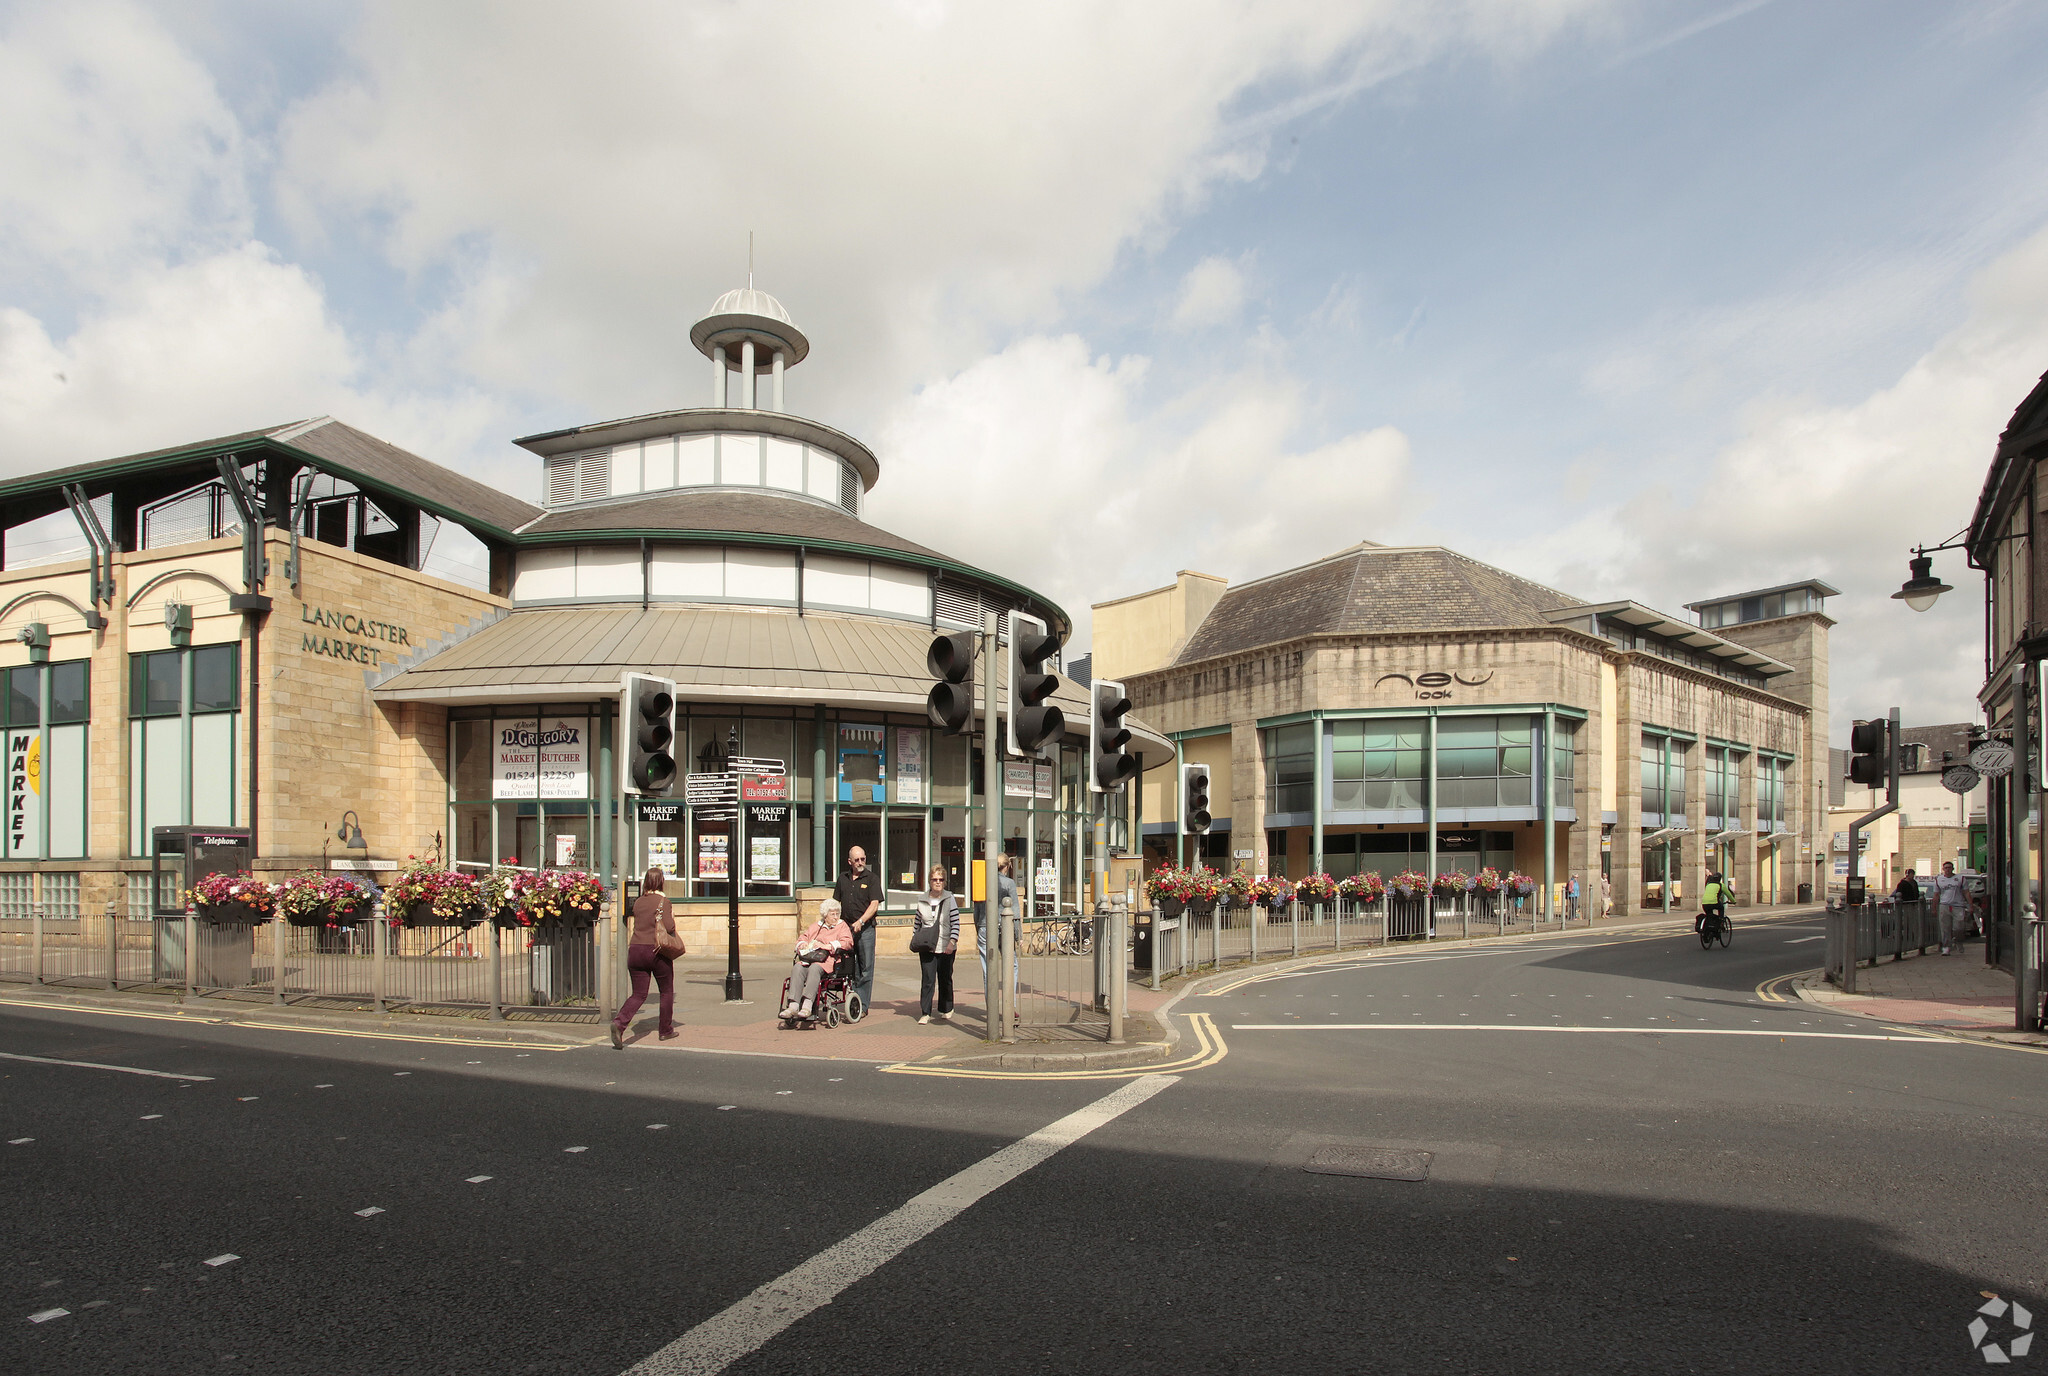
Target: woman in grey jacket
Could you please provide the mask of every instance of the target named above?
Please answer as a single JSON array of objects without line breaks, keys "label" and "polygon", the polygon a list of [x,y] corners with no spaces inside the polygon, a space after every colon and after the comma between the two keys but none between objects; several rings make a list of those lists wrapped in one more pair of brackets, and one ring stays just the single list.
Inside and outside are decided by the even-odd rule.
[{"label": "woman in grey jacket", "polygon": [[946,1021],[953,1011],[953,968],[959,937],[959,913],[956,898],[946,889],[947,875],[943,864],[934,864],[929,870],[927,891],[918,899],[916,924],[909,944],[920,956],[921,975],[919,1024],[928,1024],[934,1016]]}]

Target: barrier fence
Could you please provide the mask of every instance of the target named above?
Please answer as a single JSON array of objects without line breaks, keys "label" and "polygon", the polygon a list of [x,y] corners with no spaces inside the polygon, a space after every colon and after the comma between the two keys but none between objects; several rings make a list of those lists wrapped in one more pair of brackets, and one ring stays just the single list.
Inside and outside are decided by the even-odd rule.
[{"label": "barrier fence", "polygon": [[594,1022],[598,1019],[599,961],[594,927],[426,926],[395,928],[376,916],[332,927],[299,927],[274,922],[255,926],[121,916],[107,913],[58,918],[36,905],[27,917],[0,918],[0,981],[78,988],[181,991],[205,998],[313,1007],[436,1010]]},{"label": "barrier fence", "polygon": [[1370,903],[1339,899],[1323,905],[1294,900],[1276,906],[1186,905],[1176,914],[1162,905],[1151,913],[1149,930],[1141,913],[1138,962],[1143,970],[1149,957],[1151,987],[1158,988],[1162,979],[1194,969],[1275,957],[1387,945],[1392,942],[1472,937],[1591,925],[1591,909],[1574,916],[1540,917],[1535,897],[1469,893],[1444,897],[1390,895]]},{"label": "barrier fence", "polygon": [[[1826,979],[1848,991],[1854,991],[1854,968],[1875,965],[1882,959],[1900,960],[1909,949],[1921,954],[1942,944],[1940,916],[1929,898],[1907,903],[1887,897],[1852,907],[1831,901],[1825,922],[1824,967]],[[1951,937],[1959,940],[1964,924],[1974,927],[1974,917],[1965,910],[1950,914]]]}]

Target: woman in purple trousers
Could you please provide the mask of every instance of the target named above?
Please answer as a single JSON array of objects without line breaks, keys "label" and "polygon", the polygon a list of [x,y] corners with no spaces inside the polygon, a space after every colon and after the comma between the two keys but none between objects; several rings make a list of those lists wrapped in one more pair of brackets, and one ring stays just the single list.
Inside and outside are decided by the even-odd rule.
[{"label": "woman in purple trousers", "polygon": [[674,1015],[674,958],[685,951],[673,917],[672,903],[664,894],[665,877],[660,867],[649,868],[643,880],[642,892],[631,907],[632,928],[628,946],[627,963],[633,990],[611,1025],[611,1039],[615,1049],[623,1049],[625,1034],[648,995],[650,975],[660,988],[659,1039],[668,1040],[678,1037]]}]

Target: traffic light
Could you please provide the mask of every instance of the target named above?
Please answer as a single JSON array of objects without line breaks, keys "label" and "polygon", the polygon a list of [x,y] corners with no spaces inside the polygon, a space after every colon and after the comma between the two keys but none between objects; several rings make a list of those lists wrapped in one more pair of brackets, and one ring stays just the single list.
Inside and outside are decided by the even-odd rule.
[{"label": "traffic light", "polygon": [[929,671],[938,678],[928,694],[928,719],[946,735],[966,735],[971,729],[973,714],[973,666],[977,636],[971,631],[936,636],[931,643],[927,659]]},{"label": "traffic light", "polygon": [[1095,680],[1091,689],[1090,768],[1089,786],[1090,792],[1116,792],[1136,771],[1138,762],[1123,749],[1132,737],[1121,719],[1133,708],[1121,683],[1107,680]]},{"label": "traffic light", "polygon": [[1210,766],[1203,764],[1185,764],[1183,768],[1183,802],[1182,813],[1183,831],[1188,834],[1200,835],[1208,833],[1212,820],[1210,805]]},{"label": "traffic light", "polygon": [[1045,662],[1057,654],[1061,641],[1049,633],[1043,620],[1013,611],[1007,614],[1009,669],[1006,685],[1007,745],[1012,756],[1040,756],[1049,742],[1056,745],[1066,726],[1060,709],[1045,702],[1059,685],[1058,676],[1045,670]]},{"label": "traffic light", "polygon": [[1848,775],[1852,783],[1871,788],[1887,788],[1890,781],[1888,723],[1880,719],[1853,723],[1850,741],[1851,756]]},{"label": "traffic light", "polygon": [[672,752],[675,681],[648,675],[627,674],[623,691],[624,707],[623,717],[628,734],[626,768],[626,787],[642,795],[667,795],[672,789],[676,774],[676,763]]}]

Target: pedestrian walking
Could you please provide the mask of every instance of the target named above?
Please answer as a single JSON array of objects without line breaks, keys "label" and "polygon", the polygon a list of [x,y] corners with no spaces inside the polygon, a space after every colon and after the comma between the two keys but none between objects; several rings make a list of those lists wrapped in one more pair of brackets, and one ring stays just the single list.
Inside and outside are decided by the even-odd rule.
[{"label": "pedestrian walking", "polygon": [[1955,942],[1958,926],[1966,920],[1969,899],[1964,880],[1955,874],[1953,862],[1943,862],[1940,874],[1932,878],[1940,955],[1949,955]]},{"label": "pedestrian walking", "polygon": [[658,985],[660,996],[659,1039],[666,1041],[679,1036],[674,1015],[674,959],[686,953],[686,946],[677,929],[670,900],[665,896],[665,874],[656,866],[645,873],[641,893],[630,910],[632,925],[627,954],[627,964],[633,991],[611,1023],[611,1038],[614,1049],[623,1049],[625,1034],[648,995],[650,978]]},{"label": "pedestrian walking", "polygon": [[[1018,889],[1014,876],[1014,857],[1003,855],[998,861],[995,885],[996,912],[1010,919],[1012,934],[1012,976],[1016,975],[1021,935],[1021,920],[1017,911]],[[986,983],[991,935],[996,929],[985,921],[987,906],[986,901],[975,904],[978,953],[981,961],[984,983]]]},{"label": "pedestrian walking", "polygon": [[836,882],[833,896],[840,904],[840,915],[853,937],[856,968],[852,978],[864,1008],[872,1008],[872,994],[875,975],[876,922],[883,895],[881,881],[868,867],[864,848],[856,844],[848,849],[846,871]]},{"label": "pedestrian walking", "polygon": [[959,936],[959,914],[956,898],[946,888],[946,870],[936,863],[929,870],[927,891],[918,899],[916,921],[909,947],[918,954],[921,968],[919,1024],[929,1024],[934,1015],[942,1021],[949,1019],[954,1007],[953,971]]},{"label": "pedestrian walking", "polygon": [[1611,876],[1603,873],[1601,880],[1601,914],[1603,918],[1611,914],[1613,907]]},{"label": "pedestrian walking", "polygon": [[1577,920],[1580,892],[1579,879],[1575,874],[1568,878],[1565,890],[1565,914],[1567,922]]}]

